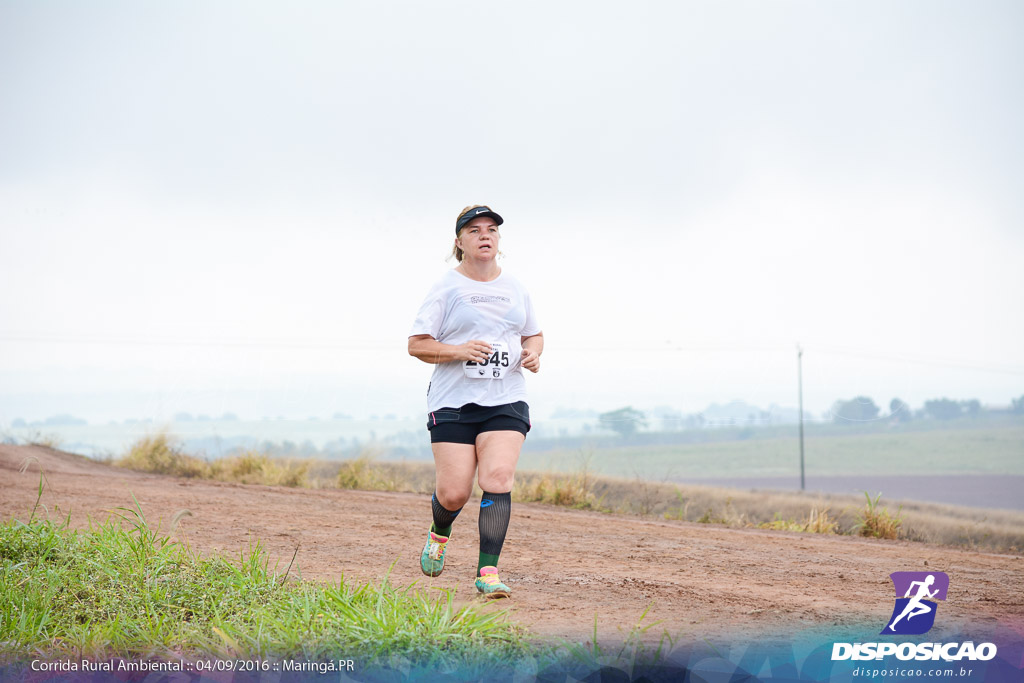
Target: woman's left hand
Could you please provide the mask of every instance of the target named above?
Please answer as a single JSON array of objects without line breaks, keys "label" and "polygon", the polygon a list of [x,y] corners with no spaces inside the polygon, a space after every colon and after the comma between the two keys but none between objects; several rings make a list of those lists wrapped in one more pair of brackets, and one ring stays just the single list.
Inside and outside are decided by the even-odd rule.
[{"label": "woman's left hand", "polygon": [[521,366],[535,373],[539,372],[540,362],[540,355],[527,348],[522,349],[521,362]]}]

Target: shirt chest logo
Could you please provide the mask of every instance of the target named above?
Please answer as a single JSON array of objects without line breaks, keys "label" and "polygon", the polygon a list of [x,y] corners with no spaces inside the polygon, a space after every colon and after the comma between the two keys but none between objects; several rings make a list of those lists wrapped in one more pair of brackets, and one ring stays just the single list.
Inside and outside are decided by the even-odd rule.
[{"label": "shirt chest logo", "polygon": [[482,295],[474,295],[469,297],[468,301],[472,304],[487,303],[503,303],[507,304],[511,303],[510,298],[504,296]]}]

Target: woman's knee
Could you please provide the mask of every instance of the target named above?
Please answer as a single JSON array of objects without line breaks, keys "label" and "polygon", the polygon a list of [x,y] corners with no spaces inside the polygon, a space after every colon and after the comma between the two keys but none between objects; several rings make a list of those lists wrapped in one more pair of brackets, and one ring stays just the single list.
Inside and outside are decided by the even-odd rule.
[{"label": "woman's knee", "polygon": [[449,485],[445,486],[439,483],[436,488],[435,495],[441,506],[448,510],[453,511],[461,509],[469,499],[471,492],[471,487],[453,486]]},{"label": "woman's knee", "polygon": [[515,467],[498,467],[486,472],[479,472],[478,482],[481,489],[486,492],[495,493],[505,493],[511,491],[514,483]]}]

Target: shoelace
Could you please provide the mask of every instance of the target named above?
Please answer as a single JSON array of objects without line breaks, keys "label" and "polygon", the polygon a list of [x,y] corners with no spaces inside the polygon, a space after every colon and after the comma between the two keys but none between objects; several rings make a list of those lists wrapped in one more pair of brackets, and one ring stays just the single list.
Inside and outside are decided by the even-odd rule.
[{"label": "shoelace", "polygon": [[442,560],[445,552],[446,543],[440,543],[432,540],[429,550],[428,555],[432,560]]},{"label": "shoelace", "polygon": [[483,583],[489,587],[493,586],[497,584],[501,583],[499,578],[497,574],[489,574],[478,577]]}]

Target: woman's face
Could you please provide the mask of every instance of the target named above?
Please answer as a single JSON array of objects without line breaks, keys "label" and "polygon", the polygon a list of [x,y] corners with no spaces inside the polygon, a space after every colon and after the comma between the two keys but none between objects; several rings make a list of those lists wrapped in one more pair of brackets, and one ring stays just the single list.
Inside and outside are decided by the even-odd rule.
[{"label": "woman's face", "polygon": [[481,260],[493,259],[498,252],[499,234],[497,225],[491,217],[481,217],[472,220],[462,229],[456,243],[463,251],[466,257]]}]

